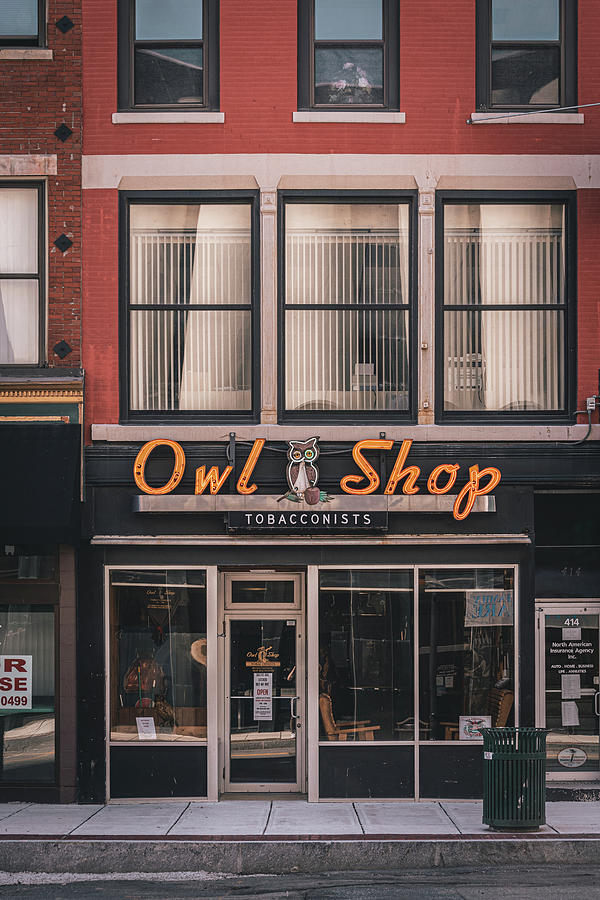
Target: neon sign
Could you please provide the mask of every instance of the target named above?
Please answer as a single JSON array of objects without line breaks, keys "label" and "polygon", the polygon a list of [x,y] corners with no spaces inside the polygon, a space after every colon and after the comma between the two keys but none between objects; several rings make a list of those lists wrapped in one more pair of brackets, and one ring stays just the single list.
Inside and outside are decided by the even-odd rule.
[{"label": "neon sign", "polygon": [[[184,450],[176,441],[159,438],[146,443],[137,454],[133,469],[135,483],[141,492],[151,495],[163,495],[173,492],[183,477],[186,462]],[[361,496],[372,494],[379,488],[381,481],[378,471],[364,455],[364,451],[391,451],[395,442],[387,439],[367,439],[356,442],[352,450],[352,457],[361,474],[345,474],[340,481],[341,491],[348,495]],[[467,480],[456,495],[453,507],[454,520],[461,521],[469,516],[478,497],[491,493],[501,480],[501,471],[494,467],[481,468],[476,464],[469,467]],[[422,471],[418,465],[406,465],[412,444],[412,440],[403,440],[383,493],[389,496],[399,490],[406,495],[418,494],[421,489],[417,483]],[[150,486],[145,479],[145,468],[150,455],[158,447],[169,447],[174,453],[173,471],[167,482],[159,487]],[[233,471],[232,466],[226,466],[222,473],[216,465],[208,468],[201,466],[195,471],[195,495],[203,494],[207,489],[213,496],[219,493]],[[443,463],[433,469],[427,479],[427,492],[432,495],[448,494],[457,482],[461,465],[452,463]],[[265,443],[265,439],[256,439],[236,484],[237,494],[252,495],[258,488],[252,481],[253,473]],[[321,496],[322,492],[305,487],[300,497],[310,504],[334,500],[336,495]],[[307,484],[312,483],[307,475]]]}]

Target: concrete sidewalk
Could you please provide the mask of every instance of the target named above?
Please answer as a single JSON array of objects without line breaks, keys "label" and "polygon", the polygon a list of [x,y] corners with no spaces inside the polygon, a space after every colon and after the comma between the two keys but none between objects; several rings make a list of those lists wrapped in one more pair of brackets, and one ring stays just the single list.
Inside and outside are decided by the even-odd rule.
[{"label": "concrete sidewalk", "polygon": [[[116,803],[109,805],[0,804],[0,836],[75,838],[185,838],[189,839],[268,838],[361,837],[365,839],[381,836],[401,838],[412,836],[477,836],[494,834],[482,821],[482,802],[378,802],[374,801],[309,803],[301,800],[226,800],[218,803],[188,802],[154,802]],[[532,834],[543,835],[600,835],[600,802],[551,802],[546,805],[547,824]]]},{"label": "concrete sidewalk", "polygon": [[241,874],[298,872],[305,873],[493,865],[596,864],[600,856],[600,802],[555,802],[547,804],[547,824],[537,832],[495,833],[482,824],[481,802],[349,802],[309,804],[302,800],[225,800],[215,804],[196,802],[151,802],[121,803],[102,806],[19,804],[0,805],[0,870],[11,872],[48,872],[103,873],[198,871]]}]

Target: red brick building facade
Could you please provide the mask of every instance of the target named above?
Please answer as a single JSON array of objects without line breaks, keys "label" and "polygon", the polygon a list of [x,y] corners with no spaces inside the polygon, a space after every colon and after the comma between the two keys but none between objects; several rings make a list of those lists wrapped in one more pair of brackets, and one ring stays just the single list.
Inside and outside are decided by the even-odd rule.
[{"label": "red brick building facade", "polygon": [[[539,0],[530,12],[511,0],[461,0],[452,4],[407,0],[189,1],[183,5],[83,0],[83,363],[86,374],[86,520],[80,579],[80,729],[90,742],[80,748],[82,798],[196,796],[216,800],[223,791],[306,790],[310,799],[478,796],[481,746],[468,740],[468,722],[548,725],[550,781],[570,777],[559,755],[569,743],[585,752],[580,775],[597,780],[597,721],[589,706],[595,683],[582,682],[579,726],[570,732],[559,717],[540,634],[557,627],[555,616],[586,613],[595,648],[600,611],[594,603],[593,511],[598,497],[600,322],[596,241],[600,220],[600,78],[596,63],[600,9],[592,0]],[[255,653],[251,621],[289,657],[289,684],[276,685],[270,719],[245,713],[254,688],[235,652]],[[429,473],[441,464],[457,494],[475,465],[501,471],[501,483],[466,522],[450,517],[449,497],[426,496]],[[315,434],[320,442],[321,492],[308,518],[293,518],[318,477],[282,467]],[[140,592],[150,584],[190,594],[190,620],[159,622]],[[467,612],[476,592],[490,589],[507,614],[486,632]],[[384,489],[403,441],[410,441],[417,488]],[[157,662],[164,690],[123,688],[140,660]],[[341,515],[372,516],[384,533],[325,524],[336,503]],[[188,670],[185,641],[208,648],[208,668]],[[254,445],[257,492],[248,498],[242,471]],[[137,453],[153,438],[160,441],[145,469]],[[141,732],[139,707],[153,720],[151,744]],[[377,476],[369,480],[356,445],[360,440]],[[264,755],[239,748],[265,734]],[[265,599],[262,606],[242,590],[249,581]],[[201,481],[214,464],[223,486]],[[303,635],[291,655],[290,627]],[[397,668],[385,655],[396,646]]]}]

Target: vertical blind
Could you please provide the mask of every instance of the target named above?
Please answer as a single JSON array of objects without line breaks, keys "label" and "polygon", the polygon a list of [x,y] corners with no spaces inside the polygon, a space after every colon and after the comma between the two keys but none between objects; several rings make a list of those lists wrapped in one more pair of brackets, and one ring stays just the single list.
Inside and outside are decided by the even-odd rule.
[{"label": "vertical blind", "polygon": [[360,228],[311,228],[287,228],[286,237],[285,321],[285,388],[286,408],[290,410],[408,410],[409,373],[408,320],[408,229]]},{"label": "vertical blind", "polygon": [[[486,223],[486,210],[475,206],[479,224],[474,227],[446,227],[444,254],[444,354],[445,408],[460,410],[557,410],[565,407],[565,327],[566,303],[564,227],[552,223],[563,214],[562,207],[533,207],[526,211],[533,226],[499,227],[514,207],[490,208],[490,223]],[[468,209],[473,220],[473,207],[463,207],[454,211],[454,219]],[[535,219],[548,218],[548,227],[535,227]]]},{"label": "vertical blind", "polygon": [[245,228],[136,228],[131,228],[130,325],[130,405],[132,410],[249,410],[251,406],[251,239],[249,226]]}]

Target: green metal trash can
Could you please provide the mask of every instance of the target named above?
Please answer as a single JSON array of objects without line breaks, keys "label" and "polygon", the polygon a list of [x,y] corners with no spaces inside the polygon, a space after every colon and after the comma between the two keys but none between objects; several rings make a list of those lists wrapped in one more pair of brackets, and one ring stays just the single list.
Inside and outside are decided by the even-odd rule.
[{"label": "green metal trash can", "polygon": [[500,727],[496,728],[482,728],[484,759],[483,822],[496,830],[536,829],[545,823],[546,729],[523,727]]}]

